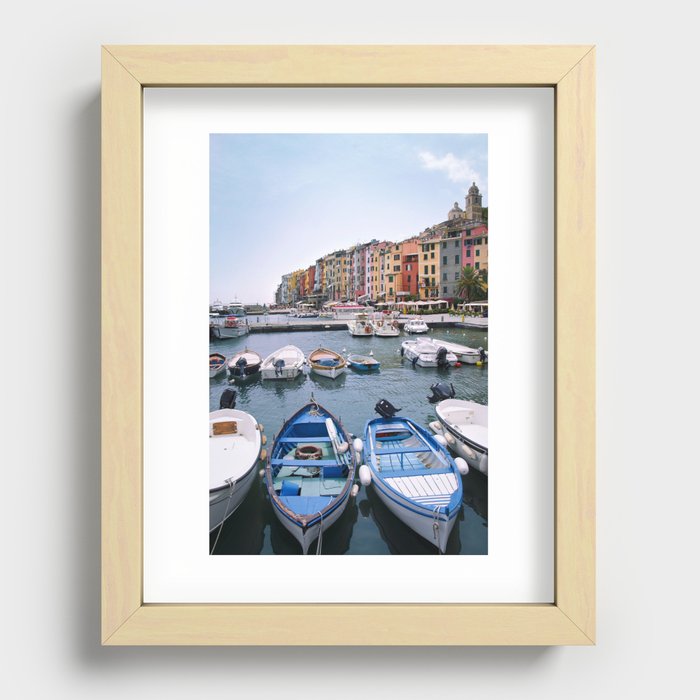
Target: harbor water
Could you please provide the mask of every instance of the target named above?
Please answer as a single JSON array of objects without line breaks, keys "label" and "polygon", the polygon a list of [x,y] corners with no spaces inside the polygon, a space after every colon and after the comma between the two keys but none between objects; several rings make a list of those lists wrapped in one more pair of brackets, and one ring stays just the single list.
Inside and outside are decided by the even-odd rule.
[{"label": "harbor water", "polygon": [[[480,367],[468,364],[444,369],[415,367],[400,355],[401,342],[413,336],[402,333],[397,337],[353,337],[346,331],[324,330],[321,326],[318,331],[255,333],[235,339],[211,341],[209,350],[229,357],[247,347],[264,357],[286,344],[297,345],[306,355],[321,346],[343,353],[372,354],[381,364],[380,370],[371,373],[347,372],[334,380],[319,376],[307,370],[293,381],[253,379],[244,385],[230,385],[225,374],[210,380],[210,410],[218,410],[221,393],[230,386],[237,391],[236,408],[249,413],[264,426],[268,453],[283,423],[312,397],[342,421],[346,431],[362,437],[367,420],[378,417],[373,407],[382,398],[401,409],[399,413],[426,427],[436,419],[434,407],[428,400],[431,385],[439,381],[452,383],[458,398],[488,404],[488,363]],[[414,533],[391,513],[376,496],[372,485],[364,487],[355,478],[360,490],[356,497],[351,497],[343,516],[323,534],[323,555],[353,554],[438,554],[438,549]],[[257,475],[250,492],[238,510],[226,520],[219,534],[218,527],[210,535],[210,551],[216,541],[215,555],[248,554],[301,554],[300,546],[275,517],[261,476]],[[463,507],[448,542],[446,554],[481,555],[488,553],[487,505],[488,501],[488,478],[471,469],[463,478]],[[440,338],[471,347],[488,349],[487,334],[482,329],[442,328],[429,331],[426,337]]]}]

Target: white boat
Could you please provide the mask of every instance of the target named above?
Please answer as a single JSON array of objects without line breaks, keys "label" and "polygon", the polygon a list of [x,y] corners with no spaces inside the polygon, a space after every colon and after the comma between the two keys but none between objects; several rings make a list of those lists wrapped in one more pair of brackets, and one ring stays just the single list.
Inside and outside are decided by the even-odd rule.
[{"label": "white boat", "polygon": [[210,477],[209,498],[210,532],[225,521],[240,505],[249,491],[257,473],[255,468],[264,443],[262,428],[252,415],[236,409],[220,409],[209,414]]},{"label": "white boat", "polygon": [[228,369],[230,377],[236,382],[241,383],[258,377],[260,373],[262,362],[261,356],[257,352],[247,349],[233,355],[228,363]]},{"label": "white boat", "polygon": [[240,337],[249,333],[249,325],[246,317],[233,315],[230,314],[225,316],[216,316],[210,315],[210,334],[219,339],[223,339]]},{"label": "white boat", "polygon": [[404,330],[409,333],[419,334],[420,333],[427,333],[429,329],[427,323],[420,319],[415,318],[407,321],[404,325]]},{"label": "white boat", "polygon": [[371,310],[371,308],[358,304],[352,303],[336,303],[329,307],[332,311],[335,318],[340,320],[353,319],[357,313],[367,313],[368,309]]},{"label": "white boat", "polygon": [[400,335],[400,325],[398,321],[394,316],[387,314],[377,314],[371,321],[375,335],[382,337],[396,337]]},{"label": "white boat", "polygon": [[419,535],[436,546],[442,554],[446,551],[448,539],[462,506],[462,487],[461,474],[468,472],[467,465],[458,460],[453,460],[443,445],[427,431],[410,420],[396,416],[371,420],[366,424],[364,446],[366,463],[359,468],[360,481],[366,488],[371,483],[380,499],[393,514]]},{"label": "white boat", "polygon": [[226,371],[226,366],[227,362],[225,356],[219,353],[211,353],[210,356],[210,364],[209,368],[210,372],[210,378],[214,378],[221,373]]},{"label": "white boat", "polygon": [[261,367],[262,379],[265,380],[283,379],[290,380],[296,378],[302,370],[305,360],[304,353],[297,347],[293,345],[287,345],[270,354],[262,363]]},{"label": "white boat", "polygon": [[348,503],[354,479],[356,466],[356,451],[350,447],[350,438],[338,420],[326,409],[313,401],[303,407],[284,424],[275,440],[265,471],[265,479],[273,510],[280,523],[296,538],[305,555],[313,541],[317,541],[316,554],[322,553],[322,534],[338,520]]},{"label": "white boat", "polygon": [[370,321],[369,316],[365,313],[357,313],[355,318],[347,323],[348,329],[351,335],[356,336],[366,336],[364,337],[372,336],[374,332],[372,323]]},{"label": "white boat", "polygon": [[446,349],[456,355],[459,361],[463,363],[470,364],[485,363],[488,359],[488,352],[483,350],[483,348],[473,348],[455,343],[436,338],[428,338],[435,344]]},{"label": "white boat", "polygon": [[406,340],[402,342],[401,351],[402,357],[421,367],[443,367],[455,365],[458,361],[456,355],[437,345],[426,338],[412,340]]},{"label": "white boat", "polygon": [[321,376],[334,379],[347,371],[347,362],[339,353],[325,348],[320,348],[309,354],[308,361],[311,371]]},{"label": "white boat", "polygon": [[449,447],[466,460],[470,467],[488,475],[488,407],[471,401],[455,399],[447,399],[436,404],[436,412],[445,437]]}]

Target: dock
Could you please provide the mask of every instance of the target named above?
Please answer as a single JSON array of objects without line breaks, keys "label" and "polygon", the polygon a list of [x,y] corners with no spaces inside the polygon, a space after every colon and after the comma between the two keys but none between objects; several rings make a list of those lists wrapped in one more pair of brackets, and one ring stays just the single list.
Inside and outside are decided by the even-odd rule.
[{"label": "dock", "polygon": [[[348,331],[348,321],[325,319],[317,321],[286,323],[249,323],[250,333],[270,333],[314,331],[325,330]],[[444,321],[432,319],[428,321],[431,328],[453,328],[459,325],[456,320]],[[406,321],[399,320],[402,329]]]}]

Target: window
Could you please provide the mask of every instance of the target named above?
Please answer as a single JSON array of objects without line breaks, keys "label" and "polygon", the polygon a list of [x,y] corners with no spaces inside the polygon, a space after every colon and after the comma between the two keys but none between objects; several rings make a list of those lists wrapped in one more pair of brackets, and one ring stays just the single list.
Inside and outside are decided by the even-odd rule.
[{"label": "window", "polygon": [[471,257],[471,249],[467,249],[466,252],[466,257]]},{"label": "window", "polygon": [[401,266],[399,265],[394,265],[393,267],[393,271],[396,272],[400,272],[401,268]]},{"label": "window", "polygon": [[475,264],[475,269],[480,269],[480,264],[481,263],[477,262]]},{"label": "window", "polygon": [[389,295],[392,296],[394,295],[394,291],[393,288],[390,288],[389,291]]},{"label": "window", "polygon": [[431,259],[434,259],[435,257],[435,253],[433,252],[432,251],[430,255]]},{"label": "window", "polygon": [[478,249],[476,249],[475,254],[477,257],[480,256],[480,250]]},{"label": "window", "polygon": [[442,263],[443,265],[447,265],[447,256],[443,256]]},{"label": "window", "polygon": [[427,275],[429,270],[428,265],[425,265],[424,268],[424,274]]},{"label": "window", "polygon": [[389,275],[389,282],[392,282],[393,284],[394,277],[393,275]]},{"label": "window", "polygon": [[455,255],[455,259],[454,263],[458,265],[460,262],[460,257],[459,255]]},{"label": "window", "polygon": [[431,273],[434,274],[435,274],[435,265],[431,265]]},{"label": "window", "polygon": [[447,287],[445,286],[443,286],[443,293],[445,293],[446,295],[447,291]]},{"label": "window", "polygon": [[447,281],[447,274],[448,273],[444,272],[442,277],[443,281]]},{"label": "window", "polygon": [[447,243],[446,242],[442,242],[442,247],[444,250],[447,246]]},{"label": "window", "polygon": [[455,272],[454,277],[455,280],[458,280],[460,276],[460,274],[459,272]]},{"label": "window", "polygon": [[411,277],[409,274],[407,277],[407,282],[410,286],[411,279]]},{"label": "window", "polygon": [[406,271],[411,271],[412,267],[411,269],[411,264],[407,264],[406,267]]},{"label": "window", "polygon": [[400,260],[400,254],[395,254],[393,257],[394,260]]},{"label": "window", "polygon": [[428,255],[426,252],[423,256],[423,259],[426,260],[428,259]]},{"label": "window", "polygon": [[434,250],[435,246],[435,244],[433,243],[430,244],[430,249],[431,251]]},{"label": "window", "polygon": [[454,243],[454,247],[459,247],[460,240],[459,242],[459,240],[455,240]]}]

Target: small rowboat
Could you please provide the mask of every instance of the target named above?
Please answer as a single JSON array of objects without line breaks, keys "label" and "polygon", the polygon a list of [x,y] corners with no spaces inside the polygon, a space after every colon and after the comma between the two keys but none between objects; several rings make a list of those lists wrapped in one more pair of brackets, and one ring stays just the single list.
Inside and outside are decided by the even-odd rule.
[{"label": "small rowboat", "polygon": [[262,380],[277,379],[285,379],[290,380],[296,378],[302,370],[305,360],[304,354],[298,347],[291,345],[287,345],[270,354],[263,362],[261,366]]},{"label": "small rowboat", "polygon": [[318,538],[316,553],[322,552],[322,533],[336,522],[347,506],[356,470],[356,454],[350,443],[350,439],[340,423],[329,411],[312,401],[286,421],[275,440],[265,470],[265,480],[275,515],[281,523],[300,543],[303,553],[307,553],[311,544]]},{"label": "small rowboat", "polygon": [[468,473],[468,465],[460,458],[453,460],[444,446],[424,429],[409,419],[396,416],[371,420],[366,424],[364,446],[366,463],[361,466],[359,472],[361,482],[366,488],[371,483],[377,495],[392,513],[419,535],[436,546],[442,554],[446,551],[448,539],[461,508],[462,500],[462,488],[461,473]]},{"label": "small rowboat", "polygon": [[241,383],[257,378],[260,374],[262,359],[258,352],[247,349],[232,356],[228,363],[228,369],[230,377],[236,382]]},{"label": "small rowboat", "polygon": [[356,354],[350,354],[347,358],[348,365],[353,369],[362,372],[367,372],[380,369],[380,362],[375,359],[371,356],[367,356]]},{"label": "small rowboat", "polygon": [[347,362],[342,356],[334,351],[324,348],[320,348],[310,353],[308,358],[310,369],[318,375],[334,379],[347,371]]},{"label": "small rowboat", "polygon": [[219,353],[211,353],[210,356],[210,364],[209,368],[210,372],[210,378],[213,378],[226,370],[226,357]]},{"label": "small rowboat", "polygon": [[255,466],[261,455],[261,450],[264,443],[262,428],[252,415],[236,409],[221,409],[210,413],[209,424],[210,464],[209,497],[210,532],[230,517],[241,504],[250,489],[256,474]]}]

